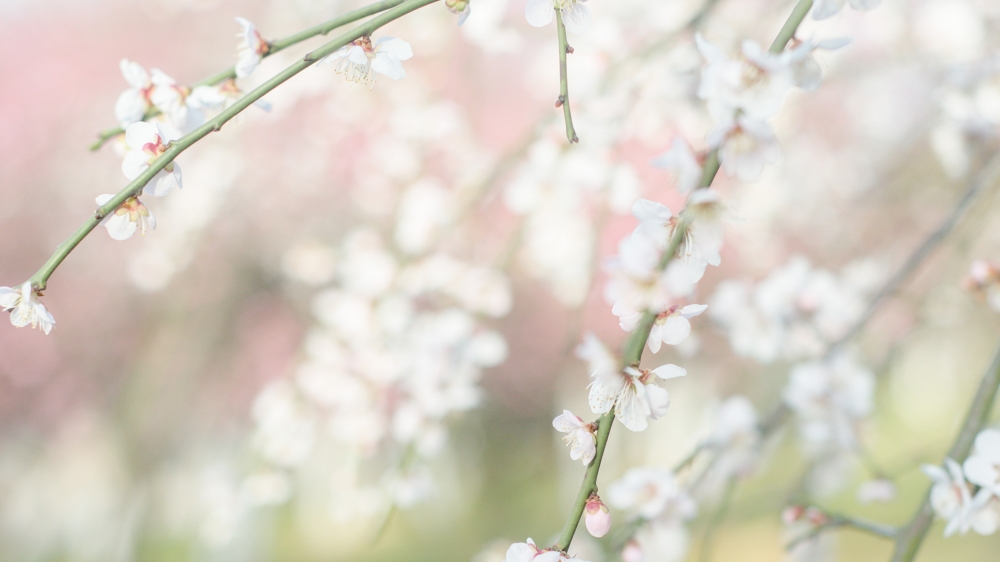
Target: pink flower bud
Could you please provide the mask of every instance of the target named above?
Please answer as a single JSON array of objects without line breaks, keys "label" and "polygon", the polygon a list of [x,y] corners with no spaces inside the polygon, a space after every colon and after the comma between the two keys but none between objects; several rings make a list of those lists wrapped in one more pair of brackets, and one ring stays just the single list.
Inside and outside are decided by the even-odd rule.
[{"label": "pink flower bud", "polygon": [[803,515],[805,511],[805,507],[798,505],[793,505],[787,507],[782,513],[781,517],[784,524],[787,525],[791,525],[800,519]]},{"label": "pink flower bud", "polygon": [[623,562],[643,562],[643,553],[641,548],[637,542],[633,539],[628,541],[621,551],[621,558]]},{"label": "pink flower bud", "polygon": [[587,502],[585,508],[586,518],[585,523],[588,530],[593,537],[602,537],[610,531],[611,521],[611,517],[607,507],[595,493]]}]

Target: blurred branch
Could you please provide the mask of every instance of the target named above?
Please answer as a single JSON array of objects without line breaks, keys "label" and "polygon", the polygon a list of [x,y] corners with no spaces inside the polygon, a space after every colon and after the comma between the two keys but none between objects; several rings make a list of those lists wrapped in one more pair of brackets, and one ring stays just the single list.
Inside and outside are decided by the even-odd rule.
[{"label": "blurred branch", "polygon": [[576,133],[573,125],[570,107],[568,88],[567,55],[574,51],[567,41],[566,32],[561,10],[556,8],[555,12],[558,37],[560,80],[560,94],[556,103],[556,107],[562,107],[564,116],[567,137],[570,143],[578,143],[579,139]]},{"label": "blurred branch", "polygon": [[1000,153],[996,153],[990,160],[975,176],[968,184],[965,192],[952,211],[941,225],[927,237],[924,241],[907,259],[899,269],[883,286],[869,304],[862,315],[841,338],[834,342],[828,349],[827,356],[831,355],[858,334],[872,317],[881,303],[898,290],[903,282],[910,277],[923,262],[954,228],[970,207],[977,195],[987,187],[995,183],[1000,172]]},{"label": "blurred branch", "polygon": [[311,52],[242,97],[231,106],[190,133],[170,143],[165,152],[152,162],[146,170],[102,206],[68,239],[58,246],[56,251],[35,275],[29,281],[36,290],[40,291],[46,288],[49,277],[78,244],[98,225],[104,217],[113,212],[128,198],[139,194],[149,181],[180,154],[210,133],[219,131],[224,124],[275,88],[318,61],[358,38],[369,35],[382,26],[420,8],[433,3],[438,0],[408,0],[395,8],[362,24]]},{"label": "blurred branch", "polygon": [[708,562],[711,558],[711,552],[715,535],[724,518],[727,511],[731,504],[738,481],[737,476],[730,476],[727,481],[722,498],[718,506],[713,513],[707,524],[705,534],[702,541],[702,547],[699,556],[700,562]]},{"label": "blurred branch", "polygon": [[786,545],[786,550],[791,550],[802,543],[815,538],[824,532],[838,528],[847,527],[862,531],[875,536],[891,539],[895,538],[898,532],[896,528],[868,521],[821,511],[826,520],[813,528],[806,533],[794,539]]},{"label": "blurred branch", "polygon": [[[1000,380],[1000,348],[998,348],[991,363],[982,378],[963,425],[947,456],[960,464],[966,459],[972,447],[975,438],[986,422],[992,410]],[[900,530],[891,562],[910,562],[914,559],[934,519],[934,512],[931,506],[929,490],[925,498],[908,524]]]},{"label": "blurred branch", "polygon": [[[405,0],[382,0],[350,12],[287,37],[273,41],[269,45],[267,52],[263,53],[262,58],[268,57],[280,51],[314,37],[319,36],[324,36],[336,28],[352,23],[361,19],[384,11],[402,4]],[[230,79],[236,79],[235,65],[227,69],[193,84],[192,88],[200,86],[215,85]],[[123,133],[124,129],[120,127],[114,127],[103,131],[98,134],[98,140],[88,148],[94,152],[101,148],[105,142]],[[160,114],[159,110],[153,107],[143,117],[144,121]]]}]

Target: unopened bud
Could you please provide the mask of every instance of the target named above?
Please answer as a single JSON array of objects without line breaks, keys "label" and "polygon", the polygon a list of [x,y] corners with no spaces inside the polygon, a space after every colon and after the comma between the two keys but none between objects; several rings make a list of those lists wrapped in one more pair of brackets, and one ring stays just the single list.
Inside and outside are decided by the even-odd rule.
[{"label": "unopened bud", "polygon": [[602,537],[607,534],[611,526],[611,517],[607,507],[595,493],[588,500],[585,506],[585,522],[587,529],[593,537]]}]

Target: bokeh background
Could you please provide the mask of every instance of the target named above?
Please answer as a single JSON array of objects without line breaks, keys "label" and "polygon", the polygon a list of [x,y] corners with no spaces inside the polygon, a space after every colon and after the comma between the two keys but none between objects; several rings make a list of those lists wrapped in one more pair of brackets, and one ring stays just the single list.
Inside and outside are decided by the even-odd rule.
[{"label": "bokeh background", "polygon": [[[512,541],[549,541],[560,530],[583,470],[569,459],[550,419],[566,407],[584,416],[588,373],[571,351],[587,330],[616,346],[625,338],[602,295],[601,263],[636,224],[628,209],[640,195],[677,209],[683,204],[670,174],[649,165],[679,134],[701,149],[710,122],[694,94],[702,61],[693,46],[693,28],[730,52],[746,37],[768,44],[793,4],[778,0],[592,0],[593,28],[571,40],[570,85],[580,144],[567,147],[554,101],[558,92],[555,29],[528,27],[521,0],[475,0],[466,25],[436,4],[384,29],[414,47],[404,80],[379,79],[373,89],[343,82],[328,65],[310,68],[268,96],[272,112],[251,111],[180,156],[186,187],[166,199],[146,201],[158,219],[158,230],[120,243],[95,230],[52,277],[44,300],[59,322],[50,336],[0,323],[0,559],[15,561],[297,560],[497,561]],[[836,274],[863,263],[868,297],[948,214],[994,146],[1000,92],[980,78],[996,59],[1000,5],[990,0],[886,0],[873,12],[844,11],[832,20],[805,23],[799,37],[851,37],[850,47],[819,55],[825,82],[817,92],[794,92],[775,123],[783,158],[754,184],[720,176],[719,187],[734,209],[720,268],[710,268],[697,296],[706,303],[724,279],[756,283],[796,256]],[[289,35],[360,4],[348,0],[240,1],[188,0],[0,0],[0,275],[0,285],[21,284],[92,210],[94,197],[126,185],[113,144],[88,152],[96,132],[114,125],[113,103],[125,85],[117,67],[123,56],[189,84],[233,64],[237,15],[253,20],[267,39]],[[347,259],[353,245],[373,244],[400,270],[440,253],[490,272],[489,296],[463,300],[480,333],[502,333],[505,361],[482,371],[477,406],[446,417],[447,438],[421,461],[422,484],[399,493],[384,478],[412,452],[379,445],[375,451],[319,438],[299,459],[276,464],[261,447],[260,393],[294,379],[318,323],[315,297],[356,271],[379,265]],[[861,504],[855,491],[873,476],[857,458],[844,469],[838,486],[810,498],[828,508],[892,524],[907,520],[929,485],[918,464],[940,463],[997,343],[1000,317],[961,284],[972,260],[1000,258],[997,183],[989,181],[959,224],[878,312],[852,345],[877,378],[876,411],[864,429],[865,448],[898,485],[897,498],[885,504]],[[615,428],[601,474],[602,487],[636,465],[673,466],[703,437],[714,407],[726,396],[745,393],[763,415],[778,405],[791,360],[734,352],[724,326],[704,314],[688,344],[645,358],[649,365],[678,362],[691,374],[669,385],[673,405],[667,417],[639,435]],[[703,557],[714,501],[702,500],[684,560],[783,560],[788,537],[778,514],[801,486],[807,466],[791,427],[772,440],[758,470],[740,484]],[[918,560],[987,559],[1000,547],[997,537],[943,537],[937,524]],[[886,560],[890,543],[849,530],[828,537],[831,560]],[[321,42],[320,38],[267,59],[241,86],[247,90]],[[580,533],[574,550],[585,560],[614,560],[614,535],[601,542]]]}]

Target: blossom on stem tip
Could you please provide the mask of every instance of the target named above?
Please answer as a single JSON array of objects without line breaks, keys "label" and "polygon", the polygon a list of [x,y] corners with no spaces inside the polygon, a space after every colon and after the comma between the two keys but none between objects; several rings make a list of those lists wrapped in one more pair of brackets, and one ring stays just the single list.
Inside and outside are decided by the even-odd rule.
[{"label": "blossom on stem tip", "polygon": [[56,321],[41,302],[34,298],[35,292],[30,282],[27,282],[16,288],[6,287],[0,287],[0,309],[10,312],[10,321],[14,327],[24,327],[30,324],[34,328],[40,328],[45,334],[49,334]]},{"label": "blossom on stem tip", "polygon": [[[138,122],[127,126],[125,133],[125,141],[128,148],[122,164],[122,171],[129,180],[134,180],[167,150],[169,139],[162,129],[158,125],[145,122]],[[164,196],[175,188],[180,189],[182,185],[181,169],[176,162],[170,162],[153,177],[143,188],[143,192],[158,197]]]},{"label": "blossom on stem tip", "polygon": [[253,23],[241,17],[236,17],[235,20],[243,29],[237,36],[240,40],[238,47],[238,58],[235,67],[236,76],[240,78],[249,76],[256,68],[262,59],[270,51],[270,44],[263,39]]},{"label": "blossom on stem tip", "polygon": [[561,432],[566,433],[565,440],[570,447],[570,455],[572,460],[582,460],[585,467],[590,464],[596,453],[596,440],[594,424],[585,423],[583,419],[573,414],[567,409],[553,420],[553,427]]},{"label": "blossom on stem tip", "polygon": [[743,181],[752,181],[758,179],[762,173],[766,164],[777,162],[780,154],[778,143],[769,125],[765,121],[754,120],[744,116],[722,119],[708,135],[708,144],[718,148],[719,161],[727,174],[736,176]]},{"label": "blossom on stem tip", "polygon": [[602,502],[599,496],[595,492],[587,501],[585,505],[585,524],[588,531],[592,536],[599,538],[605,536],[610,529],[611,523],[611,518],[608,507]]},{"label": "blossom on stem tip", "polygon": [[406,75],[401,61],[411,58],[413,53],[409,44],[401,39],[385,36],[373,41],[368,36],[364,36],[341,48],[323,59],[320,63],[336,63],[335,73],[343,74],[347,81],[373,86],[375,82],[375,72],[393,79],[401,79]]},{"label": "blossom on stem tip", "polygon": [[525,11],[526,18],[529,24],[535,27],[544,27],[553,21],[556,9],[560,11],[566,30],[572,33],[583,33],[590,27],[590,10],[582,3],[587,0],[528,0]]},{"label": "blossom on stem tip", "polygon": [[[147,226],[152,229],[156,228],[155,218],[145,205],[135,196],[127,198],[116,210],[104,217],[100,224],[106,227],[110,236],[116,240],[125,240],[129,238],[138,230],[143,237],[146,232]],[[115,196],[111,194],[102,194],[96,198],[96,203],[102,206]]]},{"label": "blossom on stem tip", "polygon": [[668,392],[650,381],[654,376],[663,379],[670,379],[685,376],[687,370],[669,363],[653,370],[641,370],[630,366],[620,371],[596,372],[592,375],[594,379],[590,386],[589,403],[593,412],[603,414],[614,409],[616,418],[627,428],[632,431],[644,431],[648,426],[647,418],[658,419],[666,414],[669,404]]}]

